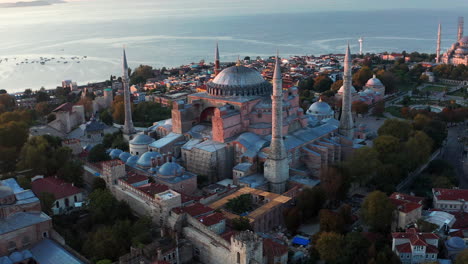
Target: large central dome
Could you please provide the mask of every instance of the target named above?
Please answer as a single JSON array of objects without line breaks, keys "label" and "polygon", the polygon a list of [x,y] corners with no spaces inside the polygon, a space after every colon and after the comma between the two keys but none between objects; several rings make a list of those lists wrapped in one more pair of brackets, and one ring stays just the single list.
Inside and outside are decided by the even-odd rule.
[{"label": "large central dome", "polygon": [[207,91],[210,95],[217,96],[249,96],[270,95],[272,91],[272,86],[268,81],[264,80],[262,76],[257,70],[243,66],[232,66],[221,71],[212,81],[207,84]]}]

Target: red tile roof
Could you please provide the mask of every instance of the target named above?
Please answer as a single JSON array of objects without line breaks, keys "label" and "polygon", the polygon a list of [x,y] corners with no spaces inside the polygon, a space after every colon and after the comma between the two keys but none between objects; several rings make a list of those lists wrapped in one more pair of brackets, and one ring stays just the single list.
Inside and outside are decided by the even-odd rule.
[{"label": "red tile roof", "polygon": [[438,200],[457,200],[463,199],[468,202],[468,189],[450,189],[434,188],[433,191],[434,196],[436,196]]},{"label": "red tile roof", "polygon": [[421,207],[422,207],[422,205],[417,203],[411,202],[406,201],[398,199],[390,198],[390,201],[395,205],[398,210],[404,213],[409,213]]},{"label": "red tile roof", "polygon": [[124,178],[122,178],[122,180],[131,185],[137,183],[142,182],[148,180],[148,177],[143,175],[134,174],[134,175],[129,176]]},{"label": "red tile roof", "polygon": [[450,212],[450,214],[454,215],[456,220],[452,227],[452,228],[457,229],[464,229],[468,228],[468,213],[464,212]]},{"label": "red tile roof", "polygon": [[436,247],[432,245],[428,244],[426,247],[426,253],[437,253],[439,252],[437,247]]},{"label": "red tile roof", "polygon": [[213,209],[202,204],[197,202],[191,205],[185,207],[181,207],[180,210],[192,216],[193,217],[201,216],[213,211]]},{"label": "red tile roof", "polygon": [[422,204],[422,203],[424,200],[424,198],[423,197],[419,197],[406,194],[395,192],[391,194],[390,198],[406,201]]},{"label": "red tile roof", "polygon": [[231,242],[230,241],[231,237],[238,232],[234,231],[231,230],[231,231],[226,232],[222,234],[221,233],[221,237],[227,241]]},{"label": "red tile roof", "polygon": [[211,226],[217,224],[223,220],[225,220],[226,219],[222,213],[215,212],[215,213],[199,217],[198,220],[201,222],[206,226]]},{"label": "red tile roof", "polygon": [[61,179],[53,177],[45,177],[47,178],[38,179],[32,182],[32,190],[38,198],[40,194],[44,192],[51,193],[54,195],[55,199],[59,199],[67,197],[83,192],[83,190]]},{"label": "red tile roof", "polygon": [[165,185],[153,183],[149,183],[135,188],[147,194],[153,198],[156,194],[169,190],[169,188]]},{"label": "red tile roof", "polygon": [[453,237],[457,237],[464,238],[464,234],[463,230],[460,229],[460,230],[453,231],[449,233],[449,236]]},{"label": "red tile roof", "polygon": [[278,243],[271,239],[267,238],[266,238],[264,239],[263,240],[263,254],[266,256],[278,257],[288,254],[288,247],[285,245]]},{"label": "red tile roof", "polygon": [[412,249],[410,243],[405,243],[403,244],[397,245],[396,248],[399,253],[412,253]]}]

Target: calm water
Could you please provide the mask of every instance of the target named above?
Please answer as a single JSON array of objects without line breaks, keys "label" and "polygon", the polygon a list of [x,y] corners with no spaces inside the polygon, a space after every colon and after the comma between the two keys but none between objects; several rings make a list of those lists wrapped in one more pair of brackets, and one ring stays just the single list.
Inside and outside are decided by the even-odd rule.
[{"label": "calm water", "polygon": [[[130,67],[140,64],[149,64],[155,67],[180,65],[201,60],[212,61],[215,42],[219,40],[221,60],[232,61],[239,56],[272,56],[278,48],[283,55],[321,54],[344,51],[345,43],[350,40],[352,51],[358,52],[358,36],[364,36],[364,52],[403,51],[434,52],[438,20],[443,23],[443,49],[447,48],[455,41],[457,16],[464,15],[468,21],[468,9],[440,12],[424,10],[353,12],[307,12],[299,13],[297,8],[285,14],[273,14],[274,9],[257,16],[254,9],[247,12],[236,12],[236,5],[230,9],[200,8],[181,9],[169,1],[163,5],[156,5],[140,0],[117,4],[105,1],[97,2],[92,0],[41,7],[0,9],[0,32],[2,41],[0,45],[0,59],[9,58],[0,62],[0,88],[10,92],[22,91],[26,88],[37,89],[41,87],[53,88],[65,79],[71,79],[81,84],[108,78],[111,74],[120,75],[121,47],[126,44]],[[56,58],[42,65],[30,61],[37,61],[39,57]],[[80,58],[72,61],[71,56]]]}]

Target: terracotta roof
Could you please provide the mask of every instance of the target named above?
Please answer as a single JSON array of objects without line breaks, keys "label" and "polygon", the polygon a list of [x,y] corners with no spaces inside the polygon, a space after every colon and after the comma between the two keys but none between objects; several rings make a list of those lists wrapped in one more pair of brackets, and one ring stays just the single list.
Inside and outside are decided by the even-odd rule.
[{"label": "terracotta roof", "polygon": [[421,207],[422,207],[422,205],[418,203],[411,202],[393,198],[390,198],[390,201],[395,205],[398,210],[404,213],[408,213],[413,211]]},{"label": "terracotta roof", "polygon": [[434,188],[433,191],[434,196],[436,196],[438,200],[457,200],[463,199],[468,202],[468,189],[450,189]]},{"label": "terracotta roof", "polygon": [[122,178],[122,180],[131,185],[132,184],[140,182],[147,180],[148,180],[148,177],[143,175],[135,174],[130,176],[129,176],[125,178]]},{"label": "terracotta roof", "polygon": [[263,239],[263,253],[265,256],[269,256],[278,257],[288,254],[288,247],[285,245],[278,243],[271,239],[267,238]]},{"label": "terracotta roof", "polygon": [[460,229],[460,230],[453,231],[448,234],[452,237],[457,237],[464,238],[464,234],[463,230]]},{"label": "terracotta roof", "polygon": [[170,188],[165,185],[153,183],[149,183],[135,188],[151,196],[152,197],[157,194],[166,191]]},{"label": "terracotta roof", "polygon": [[234,231],[231,230],[231,231],[226,232],[222,234],[221,233],[221,237],[227,241],[231,242],[230,241],[231,237],[238,232]]},{"label": "terracotta roof", "polygon": [[468,213],[464,212],[450,212],[450,214],[454,215],[456,220],[455,221],[455,222],[451,228],[458,229],[464,229],[468,228]]},{"label": "terracotta roof", "polygon": [[201,216],[213,211],[214,210],[198,202],[191,205],[184,207],[181,208],[181,211],[186,213],[192,216],[193,217]]},{"label": "terracotta roof", "polygon": [[391,194],[390,198],[406,201],[422,204],[422,203],[424,200],[424,198],[423,197],[419,197],[406,194],[395,192]]},{"label": "terracotta roof", "polygon": [[411,236],[410,241],[411,245],[422,246],[427,246],[427,243],[423,240],[417,235],[412,235],[412,238]]},{"label": "terracotta roof", "polygon": [[46,192],[54,194],[55,199],[59,199],[67,197],[83,192],[83,190],[61,179],[53,177],[45,177],[47,178],[38,179],[32,182],[32,190],[35,194],[35,195],[39,197],[41,193]]},{"label": "terracotta roof", "polygon": [[399,253],[412,253],[412,249],[410,243],[405,243],[403,244],[397,245],[396,248]]},{"label": "terracotta roof", "polygon": [[211,226],[216,224],[226,219],[222,213],[215,212],[215,213],[199,217],[198,220],[206,226]]},{"label": "terracotta roof", "polygon": [[66,103],[65,103],[59,106],[52,111],[52,112],[65,111],[71,112],[73,107],[73,104],[68,102]]}]

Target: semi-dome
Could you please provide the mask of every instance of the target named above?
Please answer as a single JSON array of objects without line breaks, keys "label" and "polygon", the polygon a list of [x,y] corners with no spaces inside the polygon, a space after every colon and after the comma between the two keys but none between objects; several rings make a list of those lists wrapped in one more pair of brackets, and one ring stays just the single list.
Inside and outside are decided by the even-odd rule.
[{"label": "semi-dome", "polygon": [[184,168],[180,165],[174,162],[167,162],[161,166],[158,171],[157,175],[160,177],[166,177],[164,178],[171,177],[175,177],[182,176],[184,172]]},{"label": "semi-dome", "polygon": [[155,139],[154,139],[149,136],[145,134],[139,134],[135,136],[129,143],[135,145],[148,145],[155,141]]},{"label": "semi-dome", "polygon": [[16,251],[12,253],[9,257],[14,263],[21,262],[23,259],[23,257],[21,253],[17,251]]},{"label": "semi-dome", "polygon": [[261,74],[257,70],[240,65],[236,65],[225,69],[218,74],[213,80],[207,84],[207,91],[210,95],[217,96],[250,96],[269,95],[272,91],[272,85],[263,78]]},{"label": "semi-dome", "polygon": [[133,166],[135,166],[139,158],[138,156],[132,156],[128,158],[126,162],[126,165]]},{"label": "semi-dome", "polygon": [[122,152],[122,150],[118,149],[114,149],[110,151],[109,156],[113,159],[119,158],[119,156]]},{"label": "semi-dome", "polygon": [[133,156],[129,153],[127,152],[123,152],[119,155],[119,159],[123,161],[124,162],[125,162],[131,157]]},{"label": "semi-dome", "polygon": [[4,198],[14,194],[13,190],[10,187],[6,186],[0,186],[0,198]]},{"label": "semi-dome", "polygon": [[332,109],[329,104],[328,104],[320,99],[320,100],[312,104],[307,111],[307,113],[315,115],[330,115],[330,114],[332,111]]},{"label": "semi-dome", "polygon": [[468,36],[466,36],[462,37],[459,41],[459,43],[463,45],[463,44],[468,45]]},{"label": "semi-dome", "polygon": [[157,159],[155,158],[161,157],[162,159],[162,155],[157,152],[154,152],[150,151],[142,154],[140,158],[138,160],[136,164],[141,167],[146,168],[148,168],[152,166],[152,159]]}]

